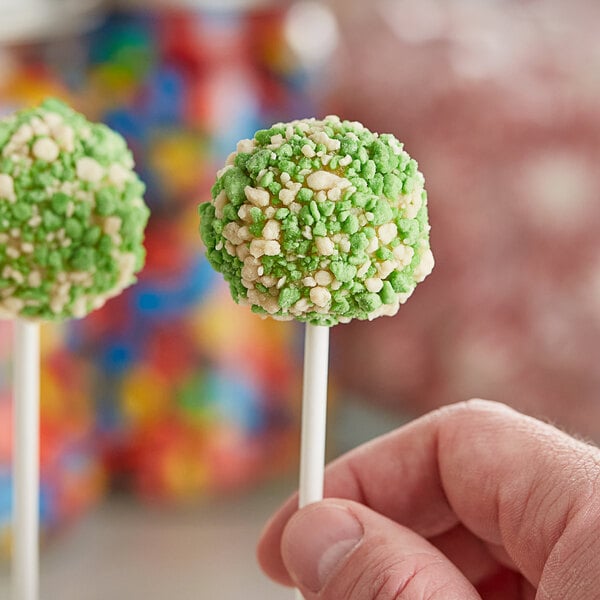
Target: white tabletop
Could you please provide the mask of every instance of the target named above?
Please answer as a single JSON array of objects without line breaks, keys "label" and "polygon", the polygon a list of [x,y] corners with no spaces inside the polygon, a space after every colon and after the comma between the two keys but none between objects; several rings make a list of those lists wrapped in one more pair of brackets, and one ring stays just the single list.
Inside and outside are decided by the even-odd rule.
[{"label": "white tabletop", "polygon": [[[109,498],[69,530],[65,531],[43,549],[41,565],[41,600],[124,600],[292,600],[293,594],[290,590],[271,583],[260,571],[255,558],[255,545],[264,524],[274,510],[297,487],[294,473],[287,478],[267,484],[256,490],[228,498],[218,498],[189,509],[157,509],[142,505],[131,498]],[[330,456],[342,452],[395,427],[403,420],[399,415],[386,413],[357,402],[345,401],[336,404],[329,434]],[[9,581],[7,565],[0,565],[0,600],[9,599]]]}]

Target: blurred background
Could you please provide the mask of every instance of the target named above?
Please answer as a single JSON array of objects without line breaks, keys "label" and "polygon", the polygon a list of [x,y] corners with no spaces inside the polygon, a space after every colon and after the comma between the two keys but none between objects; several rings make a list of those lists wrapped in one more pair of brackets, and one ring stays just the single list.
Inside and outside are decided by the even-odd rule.
[{"label": "blurred background", "polygon": [[[267,515],[296,487],[302,333],[295,325],[261,320],[233,304],[226,289],[204,260],[197,230],[197,203],[207,198],[214,173],[238,140],[275,121],[333,113],[401,138],[427,178],[436,268],[396,317],[335,327],[332,340],[332,395],[328,452],[332,457],[437,406],[475,396],[501,400],[595,442],[600,441],[600,169],[600,42],[595,30],[600,8],[594,0],[321,0],[170,0],[104,2],[100,0],[3,0],[0,9],[0,116],[48,96],[62,97],[92,119],[104,121],[126,137],[134,153],[152,215],[147,235],[148,262],[137,285],[88,318],[61,326],[44,326],[41,413],[42,599],[99,600],[107,597],[185,600],[203,598],[280,600],[291,593],[265,580],[254,563],[254,544]],[[0,321],[0,599],[8,596],[11,494],[11,323]]]}]

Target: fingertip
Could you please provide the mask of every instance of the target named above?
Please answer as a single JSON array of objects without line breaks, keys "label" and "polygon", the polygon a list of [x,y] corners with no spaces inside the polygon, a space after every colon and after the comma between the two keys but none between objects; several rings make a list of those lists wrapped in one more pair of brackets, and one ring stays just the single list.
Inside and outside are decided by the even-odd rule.
[{"label": "fingertip", "polygon": [[285,564],[282,551],[286,530],[293,533],[294,523],[316,509],[322,508],[329,509],[348,509],[356,503],[342,499],[327,499],[310,505],[302,509],[298,510],[298,498],[296,493],[269,519],[263,528],[257,544],[256,555],[259,566],[268,577],[277,583],[287,586],[293,587],[295,584]]},{"label": "fingertip", "polygon": [[424,538],[361,504],[348,500],[332,498],[308,506],[294,514],[288,522],[283,533],[282,544],[283,556],[295,583],[305,597],[326,600],[380,598],[421,597],[469,600],[478,598],[473,587],[454,565]]},{"label": "fingertip", "polygon": [[336,568],[360,541],[364,534],[364,528],[353,510],[349,507],[347,502],[329,499],[308,505],[294,514],[286,524],[283,534],[281,546],[283,559],[294,582],[300,589],[315,593],[320,590]]},{"label": "fingertip", "polygon": [[432,413],[431,417],[439,428],[438,433],[440,439],[444,439],[454,446],[457,439],[469,435],[476,434],[482,429],[496,431],[503,427],[512,427],[516,418],[522,421],[525,417],[509,406],[500,402],[477,398],[468,400],[445,406]]}]

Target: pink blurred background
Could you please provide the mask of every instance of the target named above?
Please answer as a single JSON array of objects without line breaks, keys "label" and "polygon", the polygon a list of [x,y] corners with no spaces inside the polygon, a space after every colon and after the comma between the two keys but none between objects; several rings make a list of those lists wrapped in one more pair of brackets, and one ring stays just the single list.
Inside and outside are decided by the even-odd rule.
[{"label": "pink blurred background", "polygon": [[600,118],[597,108],[600,95],[600,43],[595,31],[600,9],[595,2],[476,2],[468,0],[411,2],[382,0],[374,3],[337,3],[342,33],[340,49],[332,66],[337,74],[330,107],[375,129],[395,132],[418,161],[426,176],[436,268],[396,318],[338,328],[334,335],[336,358],[347,386],[370,401],[401,408],[412,414],[471,397],[499,399],[597,441],[600,437],[600,243],[597,232],[600,220]]}]

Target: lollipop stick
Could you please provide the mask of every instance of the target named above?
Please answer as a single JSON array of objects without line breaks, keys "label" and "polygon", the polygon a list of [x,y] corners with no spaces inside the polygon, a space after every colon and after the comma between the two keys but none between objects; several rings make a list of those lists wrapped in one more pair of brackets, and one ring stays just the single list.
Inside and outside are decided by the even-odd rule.
[{"label": "lollipop stick", "polygon": [[[307,324],[305,331],[303,394],[300,463],[299,504],[300,508],[323,498],[323,487],[325,455],[327,398],[329,339],[329,328]],[[296,599],[302,600],[303,596],[296,590]]]},{"label": "lollipop stick", "polygon": [[321,500],[323,496],[323,485],[325,454],[327,395],[329,340],[329,328],[307,324],[305,332],[304,367],[301,444],[299,498],[299,507]]},{"label": "lollipop stick", "polygon": [[38,539],[39,451],[39,325],[17,319],[15,325],[14,382],[14,472],[13,530],[14,546],[13,575],[13,600],[38,600]]}]

